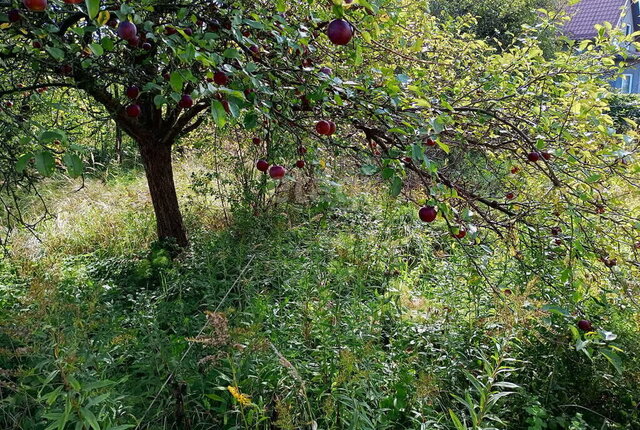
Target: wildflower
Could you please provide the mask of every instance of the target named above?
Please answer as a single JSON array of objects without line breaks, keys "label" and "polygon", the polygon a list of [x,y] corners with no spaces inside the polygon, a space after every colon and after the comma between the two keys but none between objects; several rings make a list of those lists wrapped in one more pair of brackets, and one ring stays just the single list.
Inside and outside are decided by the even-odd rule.
[{"label": "wildflower", "polygon": [[241,405],[246,406],[247,406],[251,405],[251,401],[249,397],[249,396],[246,395],[240,392],[240,391],[237,387],[231,386],[226,387],[231,394]]}]

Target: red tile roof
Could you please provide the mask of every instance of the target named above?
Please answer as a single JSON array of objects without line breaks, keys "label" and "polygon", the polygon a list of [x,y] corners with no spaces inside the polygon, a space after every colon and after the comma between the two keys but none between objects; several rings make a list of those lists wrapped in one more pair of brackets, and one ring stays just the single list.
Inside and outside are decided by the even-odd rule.
[{"label": "red tile roof", "polygon": [[573,17],[571,21],[564,27],[565,32],[572,38],[580,40],[593,38],[598,34],[594,27],[597,24],[601,24],[605,22],[610,22],[613,26],[617,25],[620,17],[627,2],[633,0],[582,0],[575,5],[567,7],[567,11],[568,15]]}]

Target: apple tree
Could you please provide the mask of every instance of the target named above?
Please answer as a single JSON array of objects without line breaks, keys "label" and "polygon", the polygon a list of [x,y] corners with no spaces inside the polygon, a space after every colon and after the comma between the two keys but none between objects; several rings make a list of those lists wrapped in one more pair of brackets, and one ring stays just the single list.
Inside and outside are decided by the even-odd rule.
[{"label": "apple tree", "polygon": [[[562,24],[562,18],[551,14],[500,51],[471,35],[475,22],[467,17],[440,23],[429,12],[429,2],[400,2],[387,0],[315,2],[253,1],[195,1],[174,3],[155,0],[132,2],[99,1],[16,0],[3,3],[0,50],[2,73],[0,94],[5,104],[26,94],[37,101],[41,90],[68,89],[100,106],[137,144],[146,173],[160,238],[174,238],[182,247],[188,243],[174,186],[171,153],[182,137],[208,124],[220,131],[239,129],[258,152],[256,168],[275,181],[287,176],[287,166],[305,167],[305,162],[325,152],[354,156],[364,175],[375,175],[389,183],[390,192],[416,202],[422,222],[438,222],[445,233],[464,243],[484,243],[491,234],[506,240],[517,257],[522,244],[571,259],[594,255],[610,268],[618,257],[634,251],[639,220],[621,196],[637,185],[636,138],[634,127],[623,133],[615,129],[608,102],[612,95],[606,80],[622,68],[620,44],[611,44],[610,36],[625,37],[604,26],[595,40],[567,46],[552,56],[543,55],[537,35]],[[17,121],[29,137],[11,137],[22,145],[40,145],[38,151],[15,151],[22,172],[29,172],[29,160],[34,157],[36,166],[51,166],[57,156],[48,150],[52,141],[65,139],[64,130],[49,130],[25,120]],[[597,228],[626,230],[609,241]],[[70,155],[61,162],[77,174],[78,159]],[[15,116],[17,103],[5,109],[1,115]]]}]

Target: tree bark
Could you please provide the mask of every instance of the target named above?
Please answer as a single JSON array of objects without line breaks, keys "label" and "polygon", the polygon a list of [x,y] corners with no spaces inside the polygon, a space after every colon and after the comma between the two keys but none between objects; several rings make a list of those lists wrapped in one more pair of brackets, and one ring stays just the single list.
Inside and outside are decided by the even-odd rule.
[{"label": "tree bark", "polygon": [[171,155],[171,145],[167,144],[139,142],[139,148],[143,163],[156,218],[158,239],[174,239],[179,246],[184,247],[188,246],[188,241],[180,210],[174,182]]}]

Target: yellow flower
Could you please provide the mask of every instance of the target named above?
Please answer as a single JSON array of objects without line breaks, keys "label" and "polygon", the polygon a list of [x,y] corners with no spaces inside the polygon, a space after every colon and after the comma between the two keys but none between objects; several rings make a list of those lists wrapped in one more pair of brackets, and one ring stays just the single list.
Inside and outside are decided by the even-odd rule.
[{"label": "yellow flower", "polygon": [[241,405],[246,406],[247,406],[251,405],[251,401],[249,396],[242,394],[238,388],[233,386],[228,386],[227,388],[228,390],[231,394]]}]

